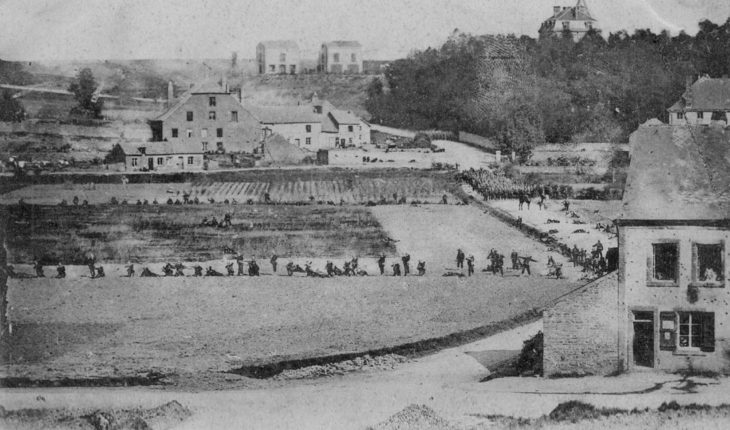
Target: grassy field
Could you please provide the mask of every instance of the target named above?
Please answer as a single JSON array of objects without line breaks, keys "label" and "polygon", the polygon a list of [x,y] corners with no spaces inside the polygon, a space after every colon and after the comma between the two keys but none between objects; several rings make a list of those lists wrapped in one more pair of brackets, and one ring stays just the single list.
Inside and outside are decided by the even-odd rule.
[{"label": "grassy field", "polygon": [[61,375],[72,378],[117,375],[134,375],[152,370],[177,373],[226,371],[245,365],[331,354],[371,350],[449,334],[509,319],[540,306],[573,289],[575,284],[541,277],[500,279],[483,276],[463,279],[431,276],[402,278],[384,277],[315,279],[282,276],[203,278],[120,278],[55,280],[49,279],[11,280],[8,296],[13,333],[1,371],[6,375],[20,376],[27,375],[40,379]]},{"label": "grassy field", "polygon": [[[248,257],[267,258],[275,252],[281,256],[316,257],[374,256],[382,253],[393,254],[395,249],[375,217],[366,207],[313,205],[300,206],[288,205],[158,205],[126,206],[101,205],[88,207],[76,206],[35,206],[25,212],[16,205],[8,208],[8,236],[9,260],[14,263],[28,263],[39,257],[45,263],[83,264],[84,254],[91,249],[100,261],[105,263],[181,261],[204,261],[223,258],[225,246],[233,249]],[[225,213],[232,214],[232,226],[226,229],[199,225],[203,219],[215,217],[222,222]]]},{"label": "grassy field", "polygon": [[415,200],[437,204],[445,193],[452,203],[464,195],[452,172],[409,169],[352,170],[348,169],[314,169],[275,169],[168,175],[127,175],[131,182],[125,186],[121,185],[121,175],[99,176],[87,175],[70,175],[59,179],[59,183],[41,183],[49,178],[39,177],[40,184],[31,185],[0,196],[0,204],[15,204],[21,199],[30,204],[58,204],[64,199],[70,204],[75,196],[92,204],[109,203],[113,196],[120,202],[126,200],[131,204],[147,199],[151,203],[156,199],[161,205],[169,199],[182,200],[185,194],[204,203],[209,203],[209,199],[222,204],[226,199],[244,203],[250,199],[256,202],[263,202],[265,194],[269,194],[272,202],[290,203],[295,202],[349,203],[364,204],[369,201],[378,202],[383,199],[394,204],[393,194],[397,194],[398,198],[405,197],[409,203]]}]

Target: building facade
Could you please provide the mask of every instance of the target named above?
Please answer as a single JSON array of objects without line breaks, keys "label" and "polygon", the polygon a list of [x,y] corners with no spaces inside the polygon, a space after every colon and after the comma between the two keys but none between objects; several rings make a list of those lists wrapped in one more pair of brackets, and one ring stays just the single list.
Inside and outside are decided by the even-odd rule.
[{"label": "building facade", "polygon": [[296,42],[289,40],[282,40],[278,41],[265,41],[258,44],[256,50],[256,56],[259,74],[288,74],[292,75],[300,73],[300,65],[301,61],[299,48]]},{"label": "building facade", "polygon": [[116,145],[112,152],[118,154],[118,157],[124,159],[124,170],[132,172],[139,171],[158,171],[162,172],[173,171],[200,170],[206,167],[203,153],[195,144],[174,144],[170,142],[152,142],[138,145],[124,143]]},{"label": "building facade", "polygon": [[586,4],[585,0],[578,0],[575,6],[571,7],[554,6],[553,15],[542,23],[539,32],[541,37],[564,34],[565,32],[569,32],[575,41],[580,40],[588,31],[593,30],[599,31],[598,22],[591,14]]},{"label": "building facade", "polygon": [[261,134],[258,121],[242,106],[236,95],[230,93],[222,86],[215,84],[203,84],[195,86],[181,97],[175,105],[150,122],[153,136],[151,141],[160,142],[170,142],[174,144],[197,146],[204,153],[238,152],[251,153],[259,146]]},{"label": "building facade", "polygon": [[685,91],[678,102],[669,108],[669,124],[674,125],[708,125],[715,121],[721,121],[727,124],[730,113],[730,78],[711,78],[707,76],[703,76],[693,83],[692,78],[688,78]]},{"label": "building facade", "polygon": [[617,221],[619,261],[618,271],[565,297],[545,311],[545,339],[544,366],[546,375],[569,374],[606,374],[644,369],[656,369],[666,371],[692,370],[730,373],[730,286],[727,282],[730,271],[727,264],[730,235],[730,138],[722,125],[698,126],[674,126],[650,120],[631,135],[631,162],[622,204],[623,212]]},{"label": "building facade", "polygon": [[327,101],[319,99],[315,92],[310,103],[315,113],[321,116],[322,126],[322,140],[323,147],[332,148],[360,147],[364,144],[368,144],[371,140],[370,134],[370,125],[365,121],[356,116],[350,111],[340,110]]},{"label": "building facade", "polygon": [[337,74],[347,73],[348,74],[357,74],[363,72],[362,45],[356,41],[332,41],[323,43],[320,50],[318,69],[320,72]]},{"label": "building facade", "polygon": [[300,148],[312,151],[316,151],[323,148],[321,116],[316,114],[311,107],[306,106],[282,106],[260,107],[250,107],[249,110],[259,123],[262,139],[274,134],[280,135],[290,143]]}]

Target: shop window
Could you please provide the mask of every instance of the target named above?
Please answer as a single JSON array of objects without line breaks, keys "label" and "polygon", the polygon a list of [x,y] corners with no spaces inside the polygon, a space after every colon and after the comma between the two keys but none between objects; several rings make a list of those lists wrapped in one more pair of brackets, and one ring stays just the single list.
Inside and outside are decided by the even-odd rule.
[{"label": "shop window", "polygon": [[650,266],[649,275],[649,280],[662,283],[676,283],[678,278],[679,243],[675,242],[667,242],[663,243],[656,243],[652,245],[653,251],[653,255],[649,259]]},{"label": "shop window", "polygon": [[714,352],[715,348],[715,324],[714,313],[704,312],[690,312],[681,311],[677,312],[660,312],[660,350],[670,351],[697,350],[705,352]]},{"label": "shop window", "polygon": [[724,243],[708,244],[703,244],[695,243],[693,246],[693,282],[705,285],[710,285],[721,286],[724,282],[724,263],[723,259],[724,251]]}]

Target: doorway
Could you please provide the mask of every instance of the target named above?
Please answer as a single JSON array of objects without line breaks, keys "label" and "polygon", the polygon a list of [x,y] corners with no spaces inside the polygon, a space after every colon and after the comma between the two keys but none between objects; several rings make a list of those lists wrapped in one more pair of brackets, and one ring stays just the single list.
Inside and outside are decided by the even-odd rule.
[{"label": "doorway", "polygon": [[633,348],[633,361],[636,366],[650,367],[654,367],[654,313],[651,311],[633,311],[633,327],[634,331]]},{"label": "doorway", "polygon": [[150,171],[154,170],[154,159],[151,157],[149,157],[148,160],[148,168]]}]

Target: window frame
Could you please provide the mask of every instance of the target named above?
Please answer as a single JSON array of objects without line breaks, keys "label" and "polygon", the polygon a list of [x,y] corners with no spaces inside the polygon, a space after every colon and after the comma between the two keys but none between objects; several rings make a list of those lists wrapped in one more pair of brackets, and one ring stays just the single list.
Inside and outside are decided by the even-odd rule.
[{"label": "window frame", "polygon": [[138,157],[132,157],[131,160],[131,166],[133,167],[137,167],[138,165]]},{"label": "window frame", "polygon": [[312,128],[311,124],[307,124],[306,126],[305,124],[305,130],[307,133],[311,133]]},{"label": "window frame", "polygon": [[160,166],[164,164],[164,158],[162,157],[157,157],[156,162],[157,165]]},{"label": "window frame", "polygon": [[354,126],[350,125],[348,125],[348,132],[352,133],[353,131],[354,133]]},{"label": "window frame", "polygon": [[171,137],[173,138],[177,138],[179,137],[179,133],[178,128],[171,128]]},{"label": "window frame", "polygon": [[307,145],[311,145],[311,137],[306,137],[305,140],[305,144]]},{"label": "window frame", "polygon": [[202,151],[204,152],[208,152],[208,143],[207,141],[203,141],[201,142],[202,146]]},{"label": "window frame", "polygon": [[216,111],[209,111],[208,114],[208,119],[211,120],[215,121],[216,119]]},{"label": "window frame", "polygon": [[186,131],[186,135],[188,138],[192,138],[193,136],[193,130],[191,129],[187,129]]},{"label": "window frame", "polygon": [[684,112],[677,112],[676,115],[677,115],[677,119],[679,120],[683,120],[685,119],[685,115]]},{"label": "window frame", "polygon": [[[726,277],[725,242],[724,240],[718,240],[716,241],[694,241],[691,243],[692,249],[692,269],[690,286],[709,288],[725,288]],[[700,246],[719,246],[720,248],[721,268],[720,269],[721,281],[700,281],[699,278],[700,273],[698,244]]]},{"label": "window frame", "polygon": [[186,114],[186,118],[188,122],[190,122],[194,121],[194,115],[193,111],[187,111]]},{"label": "window frame", "polygon": [[222,138],[224,137],[223,132],[223,128],[216,128],[216,137],[218,138]]},{"label": "window frame", "polygon": [[[671,352],[676,355],[692,355],[709,353],[713,353],[717,351],[716,344],[715,327],[716,325],[715,312],[710,312],[690,310],[674,310],[660,312],[659,327],[659,350]],[[692,325],[699,326],[698,333],[699,341],[696,343],[700,346],[691,346],[693,337],[692,330]],[[688,346],[680,346],[680,337],[688,336]],[[687,335],[680,335],[682,325],[689,325]],[[688,316],[688,324],[681,323],[682,316]],[[671,328],[665,328],[665,322],[671,322]]]},{"label": "window frame", "polygon": [[696,112],[697,118],[698,119],[704,119],[704,112],[702,111],[698,111]]},{"label": "window frame", "polygon": [[188,156],[187,159],[187,165],[193,165],[194,163],[194,156]]},{"label": "window frame", "polygon": [[233,110],[235,111],[230,111],[230,122],[239,122],[238,113],[238,111]]},{"label": "window frame", "polygon": [[215,96],[209,96],[209,107],[215,107],[217,103],[217,101]]},{"label": "window frame", "polygon": [[[681,253],[681,248],[680,241],[675,239],[665,239],[663,240],[658,240],[652,241],[649,255],[647,258],[647,286],[654,287],[679,287]],[[655,246],[672,244],[676,246],[677,252],[674,268],[674,279],[668,280],[655,279],[656,268],[655,255]]]}]

